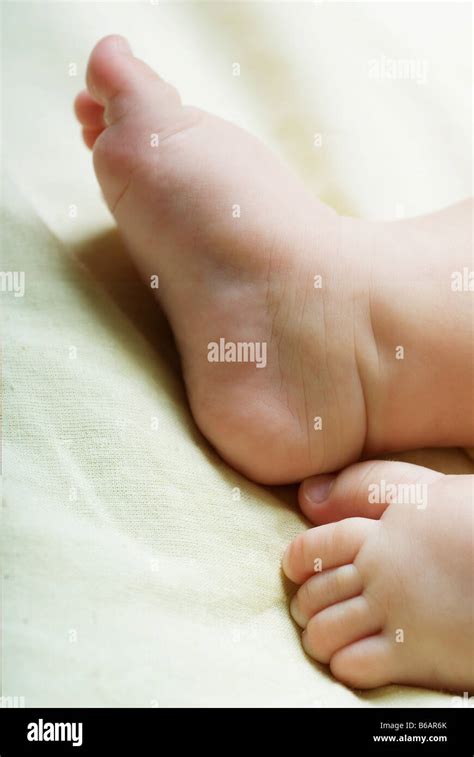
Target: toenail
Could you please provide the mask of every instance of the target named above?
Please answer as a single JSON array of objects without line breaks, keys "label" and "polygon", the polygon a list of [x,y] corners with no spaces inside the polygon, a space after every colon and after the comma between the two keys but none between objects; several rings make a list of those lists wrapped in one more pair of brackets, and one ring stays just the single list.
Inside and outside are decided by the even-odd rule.
[{"label": "toenail", "polygon": [[306,500],[313,504],[321,504],[327,500],[332,486],[336,478],[337,477],[333,474],[313,477],[306,480],[303,485],[303,493]]}]

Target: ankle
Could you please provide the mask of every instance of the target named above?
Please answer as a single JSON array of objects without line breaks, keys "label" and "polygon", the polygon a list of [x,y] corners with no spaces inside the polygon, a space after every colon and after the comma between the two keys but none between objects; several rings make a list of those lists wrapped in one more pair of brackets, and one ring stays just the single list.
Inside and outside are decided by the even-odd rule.
[{"label": "ankle", "polygon": [[361,313],[359,336],[356,342],[356,351],[367,411],[366,453],[371,454],[425,446],[472,445],[473,418],[471,409],[473,372],[470,351],[472,332],[469,292],[452,292],[450,287],[451,275],[463,261],[456,252],[462,245],[453,244],[453,232],[446,240],[439,232],[446,227],[446,218],[439,222],[435,215],[432,221],[428,218],[386,223],[368,222],[347,218],[342,220],[344,246],[348,245],[360,263],[359,270],[366,280],[354,279],[354,296]]}]

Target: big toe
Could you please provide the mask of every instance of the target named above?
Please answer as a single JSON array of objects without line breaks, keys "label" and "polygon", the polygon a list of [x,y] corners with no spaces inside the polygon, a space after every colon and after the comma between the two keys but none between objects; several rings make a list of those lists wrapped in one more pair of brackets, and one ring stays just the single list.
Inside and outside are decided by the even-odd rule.
[{"label": "big toe", "polygon": [[87,70],[87,85],[90,95],[105,108],[104,117],[106,124],[114,123],[142,101],[148,103],[151,97],[154,104],[160,106],[165,110],[180,103],[179,95],[175,89],[162,79],[144,62],[134,56],[127,40],[120,35],[110,35],[100,40],[91,53]]},{"label": "big toe", "polygon": [[[430,469],[406,463],[380,460],[353,464],[336,475],[322,475],[308,478],[301,484],[298,495],[299,504],[306,517],[315,525],[321,525],[347,518],[358,517],[378,519],[389,505],[401,492],[404,496],[413,494],[413,498],[419,497],[424,488],[415,485],[422,483],[428,484],[443,475]],[[423,502],[413,501],[414,505],[422,506]]]},{"label": "big toe", "polygon": [[105,198],[113,214],[130,184],[131,176],[140,166],[148,170],[155,145],[163,136],[176,130],[182,110],[179,94],[146,64],[134,56],[128,43],[123,37],[112,35],[100,40],[91,53],[87,70],[87,93],[80,94],[76,101],[76,113],[83,126],[83,133],[86,144],[93,149],[94,168]]}]

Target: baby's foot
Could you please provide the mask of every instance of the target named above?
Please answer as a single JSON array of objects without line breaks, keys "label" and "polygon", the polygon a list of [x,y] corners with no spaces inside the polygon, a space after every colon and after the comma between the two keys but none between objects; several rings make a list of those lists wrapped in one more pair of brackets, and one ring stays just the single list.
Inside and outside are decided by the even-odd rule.
[{"label": "baby's foot", "polygon": [[331,507],[335,518],[348,518],[314,528],[298,536],[288,548],[283,559],[283,569],[290,580],[302,585],[291,602],[291,612],[295,621],[304,629],[302,639],[305,651],[317,661],[329,664],[334,677],[355,688],[370,688],[392,683],[416,685],[471,692],[474,687],[474,662],[472,589],[473,585],[473,476],[446,476],[418,466],[380,461],[353,465],[341,473],[326,493],[321,488],[321,519]]},{"label": "baby's foot", "polygon": [[[314,287],[316,275],[322,277],[323,286],[339,279],[345,282],[345,266],[337,257],[337,217],[334,211],[318,203],[259,141],[233,125],[194,108],[182,106],[177,92],[131,54],[124,40],[114,36],[101,41],[91,55],[87,77],[89,93],[79,95],[75,109],[84,127],[85,142],[94,149],[94,166],[105,197],[144,277],[159,274],[159,297],[172,326],[180,353],[191,407],[198,426],[225,458],[251,478],[266,482],[293,481],[316,471],[333,469],[359,456],[365,441],[365,405],[354,352],[352,292],[343,282],[333,297]],[[208,343],[225,341],[266,343],[266,366],[259,369],[255,363],[208,362]],[[321,416],[323,431],[313,429]]]},{"label": "baby's foot", "polygon": [[[253,479],[269,484],[299,480],[314,473],[336,470],[366,454],[426,442],[426,432],[435,429],[441,443],[446,443],[445,425],[462,437],[461,423],[446,411],[450,421],[433,424],[429,393],[438,387],[432,380],[427,394],[428,420],[419,418],[412,408],[393,407],[393,387],[387,384],[386,360],[394,365],[396,344],[403,344],[401,333],[389,340],[388,359],[384,347],[393,314],[380,316],[381,290],[371,304],[373,240],[362,223],[342,218],[312,197],[292,174],[257,140],[231,124],[195,108],[182,105],[178,93],[131,53],[124,39],[112,36],[101,41],[91,55],[87,74],[88,91],[80,94],[75,104],[87,145],[93,149],[96,173],[107,202],[145,279],[159,275],[158,295],[175,334],[192,411],[201,430],[226,460]],[[403,396],[400,363],[396,363],[396,383]],[[461,404],[462,392],[450,382],[449,390]],[[458,365],[452,366],[454,381],[460,381]],[[413,399],[411,383],[404,395]],[[408,340],[410,361],[416,360]],[[212,362],[226,355],[229,362]]]}]

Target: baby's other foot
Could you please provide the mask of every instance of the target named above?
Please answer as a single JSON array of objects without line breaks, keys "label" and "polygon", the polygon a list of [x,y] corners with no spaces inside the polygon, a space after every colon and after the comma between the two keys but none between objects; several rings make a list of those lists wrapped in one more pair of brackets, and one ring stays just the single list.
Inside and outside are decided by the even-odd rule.
[{"label": "baby's other foot", "polygon": [[473,570],[472,534],[473,530],[473,476],[446,476],[418,466],[379,461],[354,465],[339,474],[326,494],[326,501],[319,503],[323,521],[332,501],[335,518],[347,518],[311,529],[297,537],[285,552],[282,568],[291,580],[301,585],[291,602],[291,614],[303,631],[302,640],[305,651],[317,661],[328,664],[335,677],[353,688],[370,688],[392,683],[406,684],[471,692],[474,687],[473,607],[472,602]]}]

